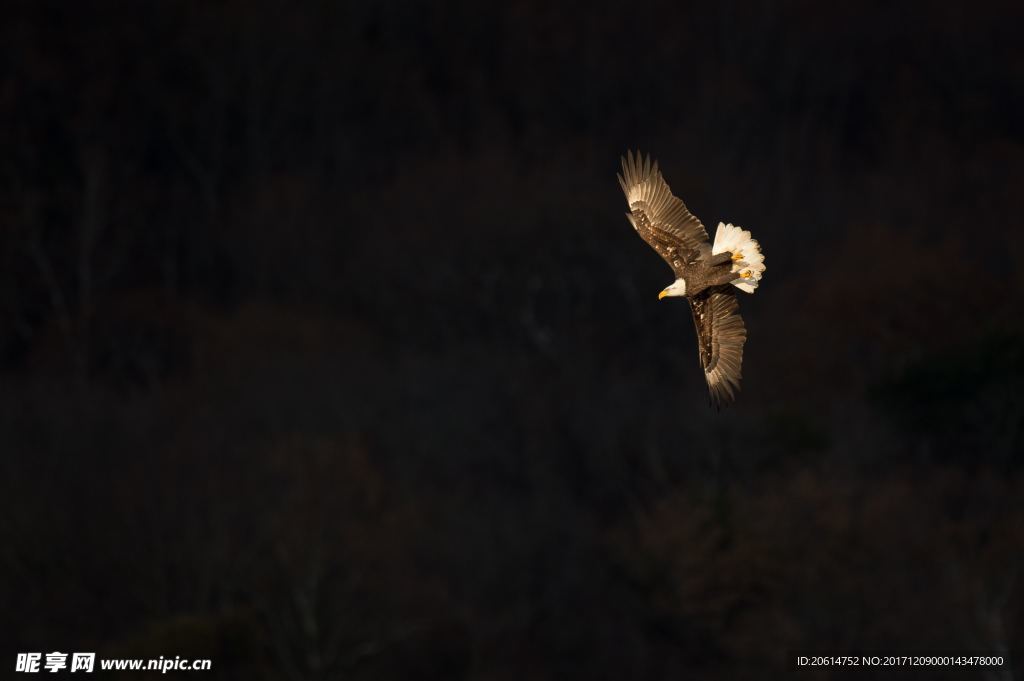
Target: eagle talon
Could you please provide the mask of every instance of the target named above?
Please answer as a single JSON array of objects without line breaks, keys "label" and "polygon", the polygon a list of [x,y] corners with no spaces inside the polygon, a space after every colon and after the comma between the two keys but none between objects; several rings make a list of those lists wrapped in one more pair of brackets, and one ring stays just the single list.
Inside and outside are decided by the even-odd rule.
[{"label": "eagle talon", "polygon": [[732,254],[731,259],[732,261],[736,262],[742,260],[743,256],[742,252],[737,252]]}]

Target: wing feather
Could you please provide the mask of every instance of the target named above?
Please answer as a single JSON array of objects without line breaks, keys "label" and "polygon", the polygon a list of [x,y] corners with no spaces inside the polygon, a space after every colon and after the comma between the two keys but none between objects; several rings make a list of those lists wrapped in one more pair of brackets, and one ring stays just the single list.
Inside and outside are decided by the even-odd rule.
[{"label": "wing feather", "polygon": [[734,401],[740,388],[743,349],[746,338],[745,324],[738,312],[738,300],[732,292],[715,291],[689,298],[697,335],[699,358],[704,371],[712,402],[718,409]]},{"label": "wing feather", "polygon": [[656,161],[652,163],[650,156],[633,155],[629,150],[626,157],[622,158],[622,173],[618,178],[630,208],[631,222],[638,233],[672,268],[678,276],[682,263],[692,262],[703,249],[709,248],[709,240],[707,232],[700,220],[689,211],[681,199],[673,195],[660,172]]}]

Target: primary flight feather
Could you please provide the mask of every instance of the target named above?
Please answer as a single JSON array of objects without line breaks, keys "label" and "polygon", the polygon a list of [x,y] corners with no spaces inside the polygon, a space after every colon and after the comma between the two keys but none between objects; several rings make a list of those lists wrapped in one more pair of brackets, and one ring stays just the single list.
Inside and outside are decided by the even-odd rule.
[{"label": "primary flight feather", "polygon": [[636,231],[670,266],[676,280],[660,293],[658,298],[682,296],[688,299],[695,324],[700,362],[705,374],[712,402],[719,408],[734,401],[739,390],[746,330],[738,309],[735,288],[751,294],[756,291],[765,269],[764,258],[758,243],[749,232],[731,224],[719,223],[713,245],[709,240],[705,227],[672,192],[660,173],[657,163],[630,151],[622,161],[622,173],[618,177],[630,208],[627,217]]}]

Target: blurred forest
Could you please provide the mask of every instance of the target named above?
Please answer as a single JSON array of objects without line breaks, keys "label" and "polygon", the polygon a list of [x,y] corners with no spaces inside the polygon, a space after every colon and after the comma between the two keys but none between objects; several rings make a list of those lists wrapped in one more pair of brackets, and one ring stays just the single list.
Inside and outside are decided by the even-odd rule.
[{"label": "blurred forest", "polygon": [[[1009,656],[1003,669],[932,669],[927,678],[1024,679],[1024,323],[1019,311],[1024,284],[1024,53],[1022,4],[742,2],[564,5],[545,1],[210,2],[13,2],[0,23],[0,558],[4,660],[17,651],[97,651],[100,656],[212,657],[210,678],[243,680],[853,678],[847,670],[795,669],[795,652],[972,652]],[[709,409],[686,303],[656,300],[672,274],[629,227],[616,177],[619,155],[637,146],[656,155],[672,188],[711,229],[722,219],[750,228],[768,256],[763,287],[740,302],[749,333],[740,403],[721,414]]]}]

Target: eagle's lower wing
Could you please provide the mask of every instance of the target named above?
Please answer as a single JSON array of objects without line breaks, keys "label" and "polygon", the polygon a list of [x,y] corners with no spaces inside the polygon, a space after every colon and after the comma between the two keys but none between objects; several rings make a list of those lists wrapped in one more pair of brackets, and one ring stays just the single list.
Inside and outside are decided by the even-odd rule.
[{"label": "eagle's lower wing", "polygon": [[704,226],[671,191],[658,169],[657,162],[651,163],[650,157],[643,158],[638,154],[634,157],[631,151],[622,160],[623,173],[618,177],[631,211],[628,217],[638,233],[671,266],[678,277],[681,266],[686,262],[694,260],[704,245],[710,251],[708,235]]},{"label": "eagle's lower wing", "polygon": [[730,292],[709,292],[689,299],[695,324],[700,359],[713,403],[719,408],[732,402],[739,390],[741,375],[743,348],[746,338],[746,330],[742,319],[738,312],[737,296]]}]

